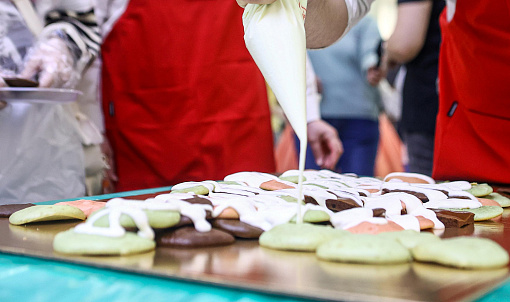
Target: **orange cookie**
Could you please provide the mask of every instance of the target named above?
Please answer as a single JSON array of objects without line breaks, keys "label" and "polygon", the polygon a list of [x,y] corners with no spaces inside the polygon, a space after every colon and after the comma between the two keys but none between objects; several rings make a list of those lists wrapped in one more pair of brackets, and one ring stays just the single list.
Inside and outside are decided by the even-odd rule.
[{"label": "orange cookie", "polygon": [[501,204],[494,200],[489,199],[485,198],[477,198],[478,200],[482,205],[483,206],[496,206],[501,207]]},{"label": "orange cookie", "polygon": [[422,216],[416,216],[417,220],[418,219],[420,227],[420,230],[430,229],[434,227],[434,223],[433,221]]},{"label": "orange cookie", "polygon": [[348,231],[352,233],[361,234],[376,234],[386,232],[387,232],[401,231],[405,229],[396,223],[389,220],[387,224],[377,224],[366,221],[363,222],[353,227],[346,229]]},{"label": "orange cookie", "polygon": [[276,180],[270,180],[260,184],[260,188],[266,190],[271,191],[283,189],[294,189],[295,187],[289,185],[278,181]]},{"label": "orange cookie", "polygon": [[104,202],[89,200],[79,199],[81,200],[77,200],[66,202],[61,202],[54,204],[57,205],[67,205],[75,207],[83,211],[87,217],[92,213],[104,207],[106,203]]},{"label": "orange cookie", "polygon": [[230,207],[228,207],[224,209],[216,218],[221,219],[239,219],[239,215],[236,210]]}]

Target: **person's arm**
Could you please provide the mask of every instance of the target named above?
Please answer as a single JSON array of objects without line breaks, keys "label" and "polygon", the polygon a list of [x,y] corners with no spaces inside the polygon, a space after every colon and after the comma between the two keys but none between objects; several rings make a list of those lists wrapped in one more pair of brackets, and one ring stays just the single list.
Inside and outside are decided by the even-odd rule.
[{"label": "person's arm", "polygon": [[336,129],[321,119],[320,110],[320,102],[321,96],[318,91],[316,75],[308,56],[306,56],[306,70],[307,118],[307,133],[309,145],[313,152],[317,165],[322,168],[334,170],[340,157],[343,152],[343,146],[340,140]]},{"label": "person's arm", "polygon": [[[374,0],[307,0],[307,10],[305,24],[307,48],[322,48],[330,45],[337,40],[351,28],[369,11],[371,4]],[[277,0],[236,0],[241,7],[245,7],[248,4],[271,4]]]},{"label": "person's arm", "polygon": [[370,85],[377,86],[384,75],[383,70],[378,66],[379,58],[377,51],[381,38],[376,21],[369,16],[363,19],[353,30],[357,30],[357,49],[359,56],[359,65],[360,69],[366,76],[366,78]]},{"label": "person's arm", "polygon": [[39,12],[45,19],[45,26],[34,47],[27,56],[27,61],[21,75],[25,78],[31,78],[38,73],[40,86],[47,87],[73,87],[87,66],[94,60],[98,53],[101,40],[91,0],[75,0],[73,1],[61,1],[60,5],[50,6],[44,1],[37,8]]},{"label": "person's arm", "polygon": [[388,40],[386,44],[385,54],[387,62],[391,65],[398,64],[402,64],[408,62],[417,56],[424,44],[425,40],[433,4],[431,0],[423,0],[425,1],[406,2],[398,5],[398,14],[396,26],[394,32]]}]

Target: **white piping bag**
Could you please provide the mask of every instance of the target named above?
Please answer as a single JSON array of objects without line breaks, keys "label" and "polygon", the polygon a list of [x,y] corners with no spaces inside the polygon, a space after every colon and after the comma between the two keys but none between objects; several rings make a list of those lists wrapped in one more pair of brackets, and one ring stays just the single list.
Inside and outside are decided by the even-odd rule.
[{"label": "white piping bag", "polygon": [[[249,4],[244,9],[243,22],[245,34],[244,38],[248,50],[274,93],[293,129],[300,140],[300,152],[299,169],[303,172],[305,163],[307,140],[306,102],[306,39],[304,25],[304,21],[306,14],[307,0],[279,0],[273,3],[265,5]],[[300,174],[298,187],[300,199],[302,200],[302,172]],[[300,200],[298,208],[297,222],[302,222]]]}]

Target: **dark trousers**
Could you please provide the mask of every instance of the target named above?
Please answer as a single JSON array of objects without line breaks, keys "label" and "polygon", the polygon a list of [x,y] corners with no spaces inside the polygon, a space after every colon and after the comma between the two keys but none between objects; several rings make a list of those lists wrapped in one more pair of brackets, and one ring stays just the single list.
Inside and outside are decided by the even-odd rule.
[{"label": "dark trousers", "polygon": [[[344,148],[344,152],[336,166],[336,171],[343,173],[354,173],[363,176],[374,176],[374,171],[375,160],[377,152],[379,139],[379,122],[365,119],[337,119],[325,118],[323,119],[337,129]],[[307,148],[307,152],[305,169],[322,169],[316,163],[311,148]],[[296,136],[296,147],[299,152],[299,141]]]}]

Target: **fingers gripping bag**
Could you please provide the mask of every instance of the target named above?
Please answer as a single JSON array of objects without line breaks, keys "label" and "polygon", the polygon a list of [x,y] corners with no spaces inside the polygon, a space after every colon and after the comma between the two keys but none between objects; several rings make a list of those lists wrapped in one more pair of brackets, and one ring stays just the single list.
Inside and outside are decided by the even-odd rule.
[{"label": "fingers gripping bag", "polygon": [[[301,172],[304,168],[307,140],[306,103],[306,41],[304,23],[306,14],[307,0],[279,0],[271,4],[264,5],[248,4],[243,14],[244,36],[246,46],[270,87],[273,91],[286,116],[300,141],[300,153],[299,168]],[[302,196],[302,172],[299,181],[299,196]],[[302,218],[298,206],[298,222]]]}]

